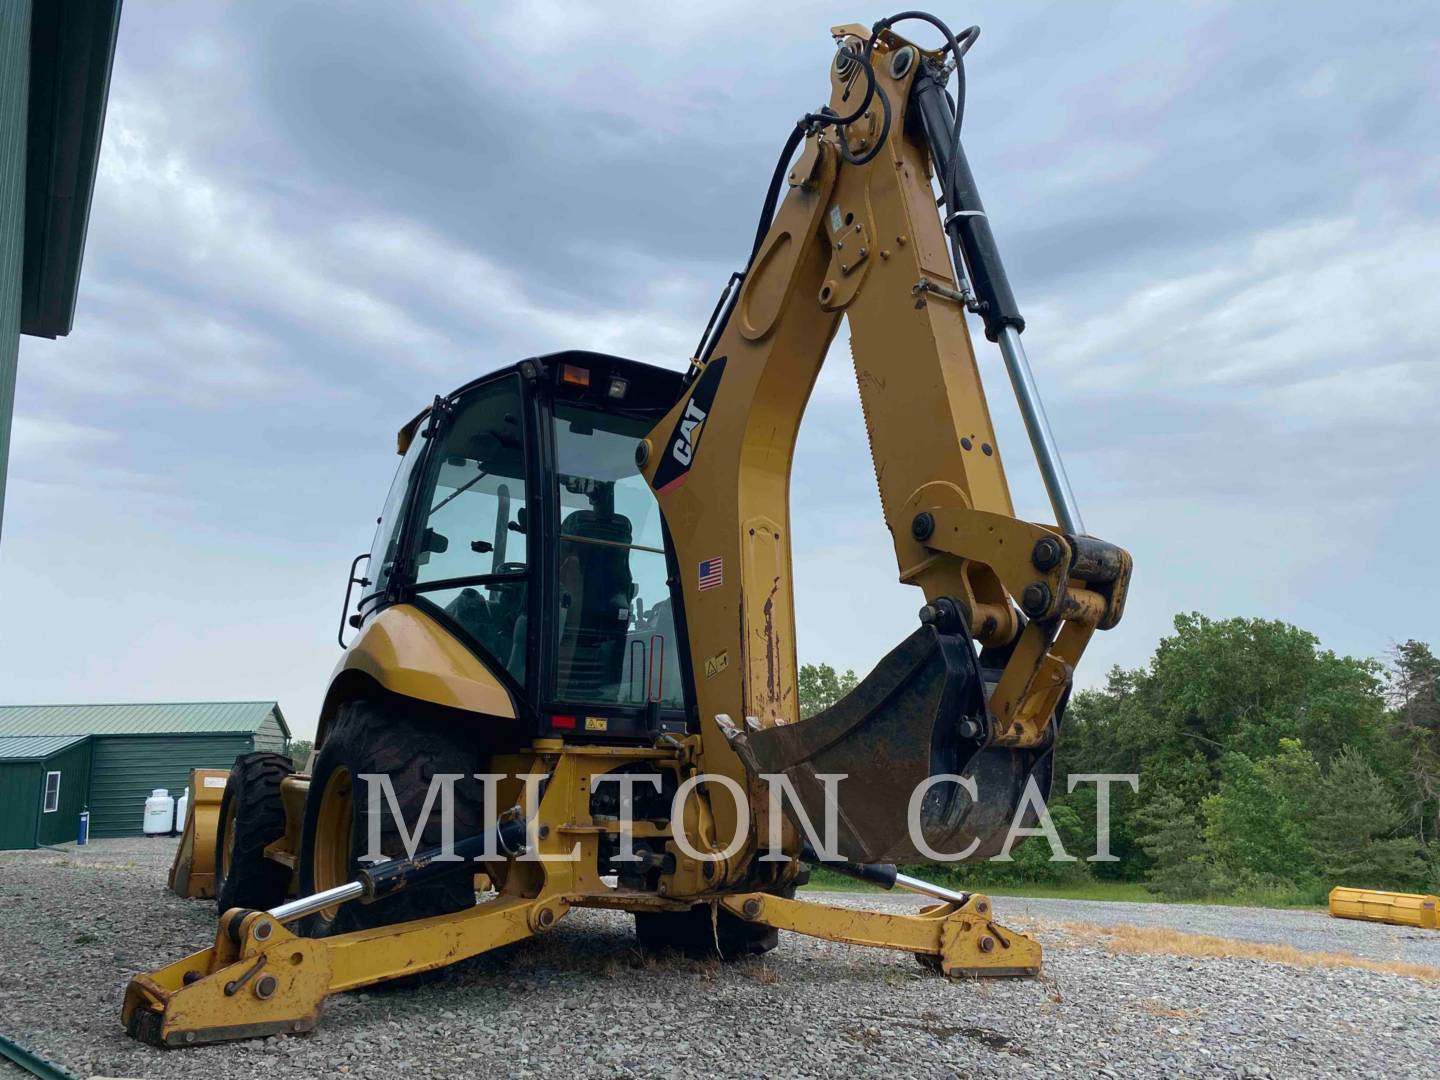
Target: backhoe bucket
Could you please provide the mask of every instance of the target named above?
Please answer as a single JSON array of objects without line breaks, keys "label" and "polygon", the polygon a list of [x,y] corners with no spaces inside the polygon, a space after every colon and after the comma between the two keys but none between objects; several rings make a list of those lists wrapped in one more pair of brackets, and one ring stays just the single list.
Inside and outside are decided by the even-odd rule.
[{"label": "backhoe bucket", "polygon": [[[854,690],[832,706],[801,722],[734,734],[732,744],[750,771],[757,774],[785,774],[794,786],[802,809],[818,829],[827,819],[822,775],[839,774],[836,853],[851,862],[936,862],[935,852],[965,857],[949,861],[977,861],[999,852],[1010,829],[1029,779],[1034,774],[1042,796],[1049,794],[1050,750],[985,746],[989,725],[981,671],[969,640],[924,625],[889,653]],[[975,797],[954,779],[934,783],[920,798],[917,836],[910,835],[911,797],[929,777],[963,775],[973,784]]]}]

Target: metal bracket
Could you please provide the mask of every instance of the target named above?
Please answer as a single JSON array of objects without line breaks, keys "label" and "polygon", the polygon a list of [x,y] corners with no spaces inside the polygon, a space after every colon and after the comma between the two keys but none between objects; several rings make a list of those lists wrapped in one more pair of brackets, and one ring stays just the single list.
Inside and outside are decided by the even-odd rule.
[{"label": "metal bracket", "polygon": [[920,297],[927,293],[932,294],[961,303],[968,311],[979,314],[985,306],[976,298],[967,280],[962,277],[960,290],[956,290],[948,286],[922,276],[912,289],[912,295]]}]

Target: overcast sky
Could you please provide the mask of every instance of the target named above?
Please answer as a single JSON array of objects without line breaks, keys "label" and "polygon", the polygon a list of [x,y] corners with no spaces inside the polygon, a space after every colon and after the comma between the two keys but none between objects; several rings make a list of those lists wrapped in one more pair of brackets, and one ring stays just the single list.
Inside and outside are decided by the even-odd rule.
[{"label": "overcast sky", "polygon": [[[528,355],[579,346],[682,367],[726,275],[743,259],[776,154],[796,116],[826,99],[832,22],[872,21],[889,10],[829,4],[561,4],[148,4],[134,0],[124,10],[74,333],[57,342],[23,338],[11,478],[0,553],[0,702],[278,698],[296,733],[309,733],[332,665],[347,561],[367,546],[395,464],[394,431],[435,394]],[[938,8],[956,27],[978,21],[985,32],[970,58],[966,145],[1029,326],[1025,340],[1090,531],[1132,550],[1137,568],[1126,621],[1093,644],[1079,681],[1096,685],[1111,664],[1142,664],[1177,611],[1287,618],[1340,652],[1377,656],[1408,636],[1440,643],[1436,575],[1440,274],[1440,33],[1426,4],[985,4]],[[800,658],[864,670],[913,627],[920,594],[896,583],[842,334],[808,411],[793,479]],[[1048,512],[997,354],[976,334],[1020,514],[1044,520]]]}]

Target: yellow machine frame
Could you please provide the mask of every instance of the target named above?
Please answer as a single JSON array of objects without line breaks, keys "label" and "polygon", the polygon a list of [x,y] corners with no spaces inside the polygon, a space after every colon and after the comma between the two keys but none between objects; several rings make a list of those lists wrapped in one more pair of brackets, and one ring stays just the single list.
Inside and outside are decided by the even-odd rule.
[{"label": "yellow machine frame", "polygon": [[[326,995],[436,968],[551,929],[573,907],[679,912],[706,902],[750,921],[827,940],[910,951],[950,975],[1037,974],[1042,952],[1034,939],[994,923],[988,898],[976,893],[911,914],[884,914],[756,892],[753,864],[770,832],[770,798],[730,742],[736,728],[763,730],[799,721],[789,514],[790,469],[801,416],[842,315],[849,319],[855,369],[883,507],[902,581],[918,586],[929,601],[958,600],[973,641],[1010,652],[989,700],[996,746],[1041,749],[1053,738],[1053,716],[1091,635],[1119,622],[1131,565],[1123,551],[1109,576],[1080,574],[1076,536],[1059,527],[1016,520],[967,325],[965,303],[936,206],[927,151],[907,130],[906,102],[920,63],[891,64],[908,43],[887,29],[876,35],[872,60],[878,88],[895,106],[889,139],[866,164],[843,162],[834,128],[815,127],[788,177],[788,190],[711,354],[726,363],[713,408],[685,428],[693,458],[684,483],[655,486],[680,565],[719,557],[728,569],[722,586],[701,591],[690,574],[684,575],[684,612],[701,732],[644,748],[535,741],[529,753],[493,762],[492,772],[549,774],[527,857],[490,869],[499,895],[467,911],[321,939],[298,937],[265,911],[232,910],[221,917],[213,946],[132,981],[125,996],[123,1018],[130,1032],[162,1045],[177,1046],[313,1028]],[[700,794],[666,830],[636,822],[634,835],[685,836],[693,848],[713,854],[735,846],[732,858],[691,859],[680,853],[657,894],[612,888],[597,876],[599,837],[618,828],[589,816],[592,778],[635,762],[731,779],[745,794],[747,815],[726,795]],[[358,685],[377,685],[395,694],[491,716],[515,716],[506,691],[485,667],[416,609],[399,604],[371,620],[336,672],[321,725]],[[687,421],[688,394],[643,444],[643,471],[654,486],[665,435]],[[879,104],[848,129],[851,151],[880,136]],[[851,80],[833,65],[831,108],[850,110]],[[831,31],[840,43],[863,42],[871,31],[852,24]],[[795,859],[778,865],[771,886],[792,883],[802,868]],[[302,805],[307,776],[285,780],[286,804]],[[799,839],[789,819],[779,822],[787,853],[799,852]],[[299,836],[293,831],[271,856],[294,861]],[[576,846],[577,861],[527,861],[530,854],[557,857]],[[1043,569],[1032,554],[1044,542],[1056,555]],[[701,357],[691,373],[699,381],[713,360]],[[1026,619],[1010,599],[1025,594]]]},{"label": "yellow machine frame", "polygon": [[[321,939],[298,937],[265,912],[234,910],[221,917],[213,946],[130,982],[121,1018],[132,1035],[159,1045],[175,1047],[313,1029],[327,995],[441,967],[551,929],[574,907],[596,907],[640,911],[688,910],[693,900],[614,890],[596,875],[600,834],[617,826],[591,819],[588,800],[594,777],[626,764],[648,761],[657,768],[694,769],[697,743],[692,737],[672,748],[572,747],[553,740],[537,741],[530,756],[496,764],[514,775],[526,772],[551,776],[539,806],[533,847],[540,860],[512,862],[497,897],[464,912]],[[1041,949],[1033,939],[993,923],[989,899],[973,893],[963,905],[933,905],[914,915],[881,914],[755,892],[711,897],[741,918],[828,940],[910,951],[952,976],[1036,974],[1041,966]],[[688,870],[701,881],[703,864],[692,861]],[[636,822],[637,836],[650,826]],[[578,847],[579,859],[564,858]]]}]

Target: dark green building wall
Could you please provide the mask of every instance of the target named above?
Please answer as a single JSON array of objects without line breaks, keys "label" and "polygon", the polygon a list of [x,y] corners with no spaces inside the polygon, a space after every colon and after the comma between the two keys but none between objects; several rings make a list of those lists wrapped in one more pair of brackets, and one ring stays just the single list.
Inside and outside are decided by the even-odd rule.
[{"label": "dark green building wall", "polygon": [[[73,841],[77,836],[78,817],[86,802],[90,776],[91,744],[85,741],[54,754],[46,759],[0,763],[0,850],[27,849],[42,844],[53,844]],[[46,774],[53,771],[61,773],[58,809],[47,814],[43,810]]]},{"label": "dark green building wall", "polygon": [[0,529],[3,529],[3,512],[19,345],[26,183],[26,148],[29,76],[31,0],[0,0]]},{"label": "dark green building wall", "polygon": [[39,762],[0,762],[0,850],[27,849],[35,846],[37,817],[39,813],[43,772]]},{"label": "dark green building wall", "polygon": [[97,838],[141,835],[145,800],[155,788],[164,788],[177,799],[189,783],[191,769],[197,767],[230,769],[237,755],[253,750],[254,734],[235,734],[95,736],[90,786],[91,834]]},{"label": "dark green building wall", "polygon": [[[55,754],[45,761],[40,772],[37,800],[41,808],[38,821],[37,838],[39,844],[56,844],[76,840],[78,828],[78,817],[87,802],[92,756],[92,745],[89,740]],[[58,809],[50,813],[43,813],[44,774],[51,771],[59,771],[61,775]]]}]

